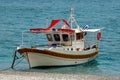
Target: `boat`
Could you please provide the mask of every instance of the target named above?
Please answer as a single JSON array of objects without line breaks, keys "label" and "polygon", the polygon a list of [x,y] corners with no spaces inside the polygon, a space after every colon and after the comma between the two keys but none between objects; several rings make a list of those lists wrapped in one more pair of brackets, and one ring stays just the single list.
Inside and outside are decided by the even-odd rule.
[{"label": "boat", "polygon": [[[72,9],[71,7],[71,12],[68,21],[64,19],[56,19],[52,20],[49,26],[45,28],[31,28],[22,32],[22,41],[21,45],[17,47],[12,65],[12,69],[14,67],[16,58],[15,58],[17,53],[25,57],[28,63],[30,68],[48,67],[53,67],[68,66],[77,65],[81,64],[86,63],[95,59],[98,53],[98,47],[101,36],[101,28],[94,29],[90,29],[88,25],[85,25],[83,28],[79,26],[75,18],[74,11],[73,7]],[[42,44],[36,44],[28,46],[24,45],[24,34],[27,33],[31,33],[30,35],[35,33],[38,34],[44,34],[44,38],[40,37],[34,38],[36,39],[35,40],[38,38],[40,43]],[[61,23],[63,23],[63,25],[59,26],[58,25],[56,29],[56,25],[58,24]],[[27,39],[29,39],[28,37]],[[27,42],[26,40],[25,42]]]}]

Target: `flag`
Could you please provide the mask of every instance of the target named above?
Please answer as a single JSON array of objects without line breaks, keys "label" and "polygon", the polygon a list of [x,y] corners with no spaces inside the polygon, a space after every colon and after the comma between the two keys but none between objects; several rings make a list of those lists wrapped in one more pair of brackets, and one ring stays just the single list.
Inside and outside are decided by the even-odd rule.
[{"label": "flag", "polygon": [[83,30],[90,28],[88,27],[90,26],[86,25],[81,29],[85,29]]}]

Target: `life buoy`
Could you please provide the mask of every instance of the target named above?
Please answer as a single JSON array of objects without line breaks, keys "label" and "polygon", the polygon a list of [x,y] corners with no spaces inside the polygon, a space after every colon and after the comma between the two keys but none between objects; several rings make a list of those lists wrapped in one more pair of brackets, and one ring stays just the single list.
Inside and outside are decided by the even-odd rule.
[{"label": "life buoy", "polygon": [[100,40],[101,36],[101,34],[100,30],[97,34],[97,40]]}]

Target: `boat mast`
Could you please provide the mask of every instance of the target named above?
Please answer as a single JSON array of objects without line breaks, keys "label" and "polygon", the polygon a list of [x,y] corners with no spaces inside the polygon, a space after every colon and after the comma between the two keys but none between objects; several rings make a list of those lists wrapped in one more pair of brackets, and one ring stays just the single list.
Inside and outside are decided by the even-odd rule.
[{"label": "boat mast", "polygon": [[71,12],[70,17],[70,26],[72,30],[73,28],[72,24],[73,22],[74,14],[74,10],[72,6],[71,8]]},{"label": "boat mast", "polygon": [[72,30],[73,28],[73,23],[75,23],[75,25],[76,25],[78,29],[82,30],[76,21],[74,17],[74,8],[72,6],[71,9],[70,20],[69,18],[70,22],[70,26]]}]

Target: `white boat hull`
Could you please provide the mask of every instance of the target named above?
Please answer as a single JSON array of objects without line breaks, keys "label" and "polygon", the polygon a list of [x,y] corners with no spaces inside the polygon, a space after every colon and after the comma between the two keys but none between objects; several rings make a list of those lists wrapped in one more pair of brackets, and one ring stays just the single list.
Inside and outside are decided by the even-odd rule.
[{"label": "white boat hull", "polygon": [[69,59],[63,58],[53,57],[48,55],[40,54],[34,54],[36,53],[32,54],[34,53],[30,53],[28,54],[30,67],[38,67],[42,66],[40,67],[45,66],[49,66],[47,67],[52,66],[61,66],[74,65],[85,63],[90,61],[94,59],[96,57],[94,56],[89,58],[81,59]]},{"label": "white boat hull", "polygon": [[[26,58],[28,61],[30,68],[40,67],[44,67],[57,66],[65,66],[76,65],[88,62],[92,60],[96,57],[96,55],[90,56],[92,57],[82,58],[72,58],[74,59],[70,58],[67,58],[55,56],[46,54],[39,53],[33,52],[26,52],[24,53],[23,53]],[[93,51],[88,51],[87,55],[88,54],[90,53],[88,52],[94,53],[97,51],[95,50],[91,50]]]}]

